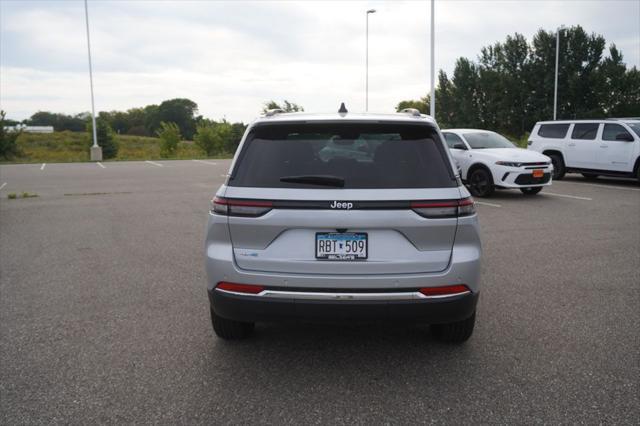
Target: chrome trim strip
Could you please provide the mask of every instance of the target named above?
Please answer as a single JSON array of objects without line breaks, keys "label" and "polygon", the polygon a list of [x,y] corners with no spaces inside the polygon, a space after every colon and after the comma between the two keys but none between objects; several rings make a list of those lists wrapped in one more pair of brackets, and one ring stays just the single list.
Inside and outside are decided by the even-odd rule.
[{"label": "chrome trim strip", "polygon": [[277,298],[288,298],[304,300],[345,300],[368,301],[385,301],[429,299],[440,299],[465,295],[470,294],[470,291],[465,291],[453,294],[427,296],[419,292],[398,292],[376,293],[350,293],[344,292],[337,293],[333,292],[310,292],[292,291],[270,290],[264,290],[257,294],[235,292],[217,288],[214,290],[229,294],[252,297]]}]

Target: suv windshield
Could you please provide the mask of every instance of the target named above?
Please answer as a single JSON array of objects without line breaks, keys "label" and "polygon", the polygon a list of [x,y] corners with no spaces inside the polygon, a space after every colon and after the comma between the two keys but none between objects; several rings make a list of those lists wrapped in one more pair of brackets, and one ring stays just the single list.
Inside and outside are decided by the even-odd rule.
[{"label": "suv windshield", "polygon": [[257,125],[248,136],[229,180],[228,186],[283,188],[420,188],[453,187],[457,184],[441,140],[433,127],[424,124],[384,123],[293,123]]},{"label": "suv windshield", "polygon": [[511,143],[508,139],[496,133],[482,132],[478,132],[474,133],[465,133],[464,136],[468,143],[472,149],[504,148],[515,148],[515,145]]},{"label": "suv windshield", "polygon": [[636,134],[639,138],[640,136],[640,122],[625,122]]}]

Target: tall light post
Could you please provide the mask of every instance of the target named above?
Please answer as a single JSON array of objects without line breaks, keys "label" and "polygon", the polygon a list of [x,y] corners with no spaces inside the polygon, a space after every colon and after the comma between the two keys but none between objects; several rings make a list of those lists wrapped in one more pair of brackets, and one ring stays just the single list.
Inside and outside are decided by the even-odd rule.
[{"label": "tall light post", "polygon": [[102,151],[101,147],[97,143],[97,134],[95,114],[94,95],[93,89],[92,66],[90,43],[89,21],[87,0],[84,0],[85,11],[86,31],[87,35],[88,57],[91,95],[92,117],[93,144],[90,151],[90,155],[91,161],[102,161]]},{"label": "tall light post", "polygon": [[431,84],[430,107],[430,115],[435,119],[435,56],[434,49],[435,29],[434,25],[435,21],[434,16],[435,4],[435,0],[431,0],[431,41],[430,39],[431,69],[430,73],[431,75]]},{"label": "tall light post", "polygon": [[369,76],[368,69],[369,57],[368,50],[369,42],[368,44],[369,24],[369,15],[377,12],[374,8],[366,11],[366,79],[365,98],[366,96],[365,105],[365,112],[368,112],[368,96]]},{"label": "tall light post", "polygon": [[564,26],[560,26],[557,30],[556,39],[555,65],[555,71],[554,94],[554,103],[553,116],[553,120],[557,120],[557,103],[558,81],[559,55],[559,47],[560,33]]}]

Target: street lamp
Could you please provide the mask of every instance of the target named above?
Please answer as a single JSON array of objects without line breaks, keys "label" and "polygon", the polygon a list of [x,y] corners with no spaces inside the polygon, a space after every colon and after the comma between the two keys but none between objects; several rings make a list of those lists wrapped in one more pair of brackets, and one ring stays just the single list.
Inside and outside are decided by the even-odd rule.
[{"label": "street lamp", "polygon": [[92,70],[92,66],[90,44],[89,22],[87,0],[84,0],[85,11],[86,27],[87,38],[88,54],[90,85],[91,94],[92,116],[93,144],[90,151],[90,155],[91,161],[102,161],[102,151],[101,147],[97,143],[97,134],[95,114],[94,96],[93,87]]},{"label": "street lamp", "polygon": [[554,95],[554,103],[553,116],[553,120],[557,120],[557,102],[558,80],[558,75],[559,53],[559,46],[560,32],[565,26],[560,26],[557,30],[556,38],[555,67],[555,72]]},{"label": "street lamp", "polygon": [[434,25],[435,21],[434,17],[435,7],[435,0],[431,0],[431,41],[430,39],[431,46],[430,50],[431,58],[431,85],[430,108],[430,114],[435,120],[435,58],[434,47],[435,29]]},{"label": "street lamp", "polygon": [[376,11],[375,9],[370,9],[366,11],[366,86],[365,93],[366,97],[365,106],[365,112],[368,112],[368,88],[369,84],[368,69],[368,50],[369,42],[368,44],[369,22],[369,15],[377,12]]}]

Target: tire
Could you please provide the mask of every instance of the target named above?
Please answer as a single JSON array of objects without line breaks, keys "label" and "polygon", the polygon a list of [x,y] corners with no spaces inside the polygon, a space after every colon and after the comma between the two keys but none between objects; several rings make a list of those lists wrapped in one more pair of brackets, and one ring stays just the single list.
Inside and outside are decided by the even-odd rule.
[{"label": "tire", "polygon": [[473,333],[475,322],[475,311],[470,317],[464,320],[446,324],[437,324],[431,325],[431,329],[434,336],[440,341],[448,343],[454,343],[458,344],[467,341]]},{"label": "tire", "polygon": [[211,315],[211,319],[214,331],[218,337],[227,340],[239,340],[248,337],[254,331],[254,323],[247,323],[226,319],[216,315],[212,308],[210,309]]},{"label": "tire", "polygon": [[483,168],[476,168],[470,173],[468,177],[468,181],[469,189],[472,195],[476,197],[488,197],[493,194],[495,190],[493,180],[490,172]]},{"label": "tire", "polygon": [[525,195],[530,196],[538,194],[542,189],[543,187],[539,186],[541,187],[534,187],[520,188],[520,191]]},{"label": "tire", "polygon": [[562,156],[558,154],[548,154],[551,160],[554,168],[553,172],[553,176],[552,176],[554,180],[561,180],[565,176],[566,170],[564,162]]},{"label": "tire", "polygon": [[593,180],[597,179],[599,175],[591,173],[582,173],[583,177],[587,179],[588,180]]}]

